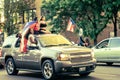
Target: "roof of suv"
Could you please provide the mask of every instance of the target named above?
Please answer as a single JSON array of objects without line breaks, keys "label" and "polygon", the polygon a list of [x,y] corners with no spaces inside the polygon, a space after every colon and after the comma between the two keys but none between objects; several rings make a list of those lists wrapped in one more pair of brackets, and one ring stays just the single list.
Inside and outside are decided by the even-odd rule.
[{"label": "roof of suv", "polygon": [[[38,35],[34,35],[38,37],[41,36],[51,36],[60,35],[58,34],[42,34]],[[7,37],[17,38],[17,34],[13,34]]]}]

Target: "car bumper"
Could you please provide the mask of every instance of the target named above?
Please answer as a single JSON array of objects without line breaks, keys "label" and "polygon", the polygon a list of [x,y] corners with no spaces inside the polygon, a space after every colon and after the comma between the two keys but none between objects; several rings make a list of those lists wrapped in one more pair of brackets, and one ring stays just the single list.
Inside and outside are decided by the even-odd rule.
[{"label": "car bumper", "polygon": [[[56,61],[55,64],[55,72],[58,73],[85,73],[94,71],[94,70],[96,66],[96,60],[95,59],[93,60],[88,62],[78,63],[72,63],[69,61]],[[79,70],[82,69],[84,70]]]}]

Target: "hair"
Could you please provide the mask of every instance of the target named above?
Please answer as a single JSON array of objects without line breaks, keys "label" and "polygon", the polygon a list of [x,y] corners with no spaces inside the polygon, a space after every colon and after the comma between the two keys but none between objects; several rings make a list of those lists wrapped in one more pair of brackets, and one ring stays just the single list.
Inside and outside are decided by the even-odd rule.
[{"label": "hair", "polygon": [[90,45],[90,41],[88,37],[87,37],[83,40],[89,44],[87,45]]},{"label": "hair", "polygon": [[32,20],[37,21],[39,19],[36,17]]},{"label": "hair", "polygon": [[40,21],[45,17],[46,16],[41,16]]}]

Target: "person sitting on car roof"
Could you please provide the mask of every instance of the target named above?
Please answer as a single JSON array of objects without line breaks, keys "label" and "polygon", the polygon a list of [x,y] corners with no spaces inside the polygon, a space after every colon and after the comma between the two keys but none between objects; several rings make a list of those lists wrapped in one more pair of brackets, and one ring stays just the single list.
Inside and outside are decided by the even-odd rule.
[{"label": "person sitting on car roof", "polygon": [[42,34],[49,34],[50,32],[46,30],[47,25],[45,21],[45,16],[41,16],[40,23],[40,28],[39,33]]}]

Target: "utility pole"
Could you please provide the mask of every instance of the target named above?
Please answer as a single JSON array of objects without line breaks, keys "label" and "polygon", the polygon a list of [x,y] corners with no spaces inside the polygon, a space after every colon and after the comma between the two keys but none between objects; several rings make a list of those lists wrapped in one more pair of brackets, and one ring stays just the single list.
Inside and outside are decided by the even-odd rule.
[{"label": "utility pole", "polygon": [[36,15],[38,18],[39,20],[41,15],[41,10],[42,0],[35,0],[35,5],[36,11]]}]

